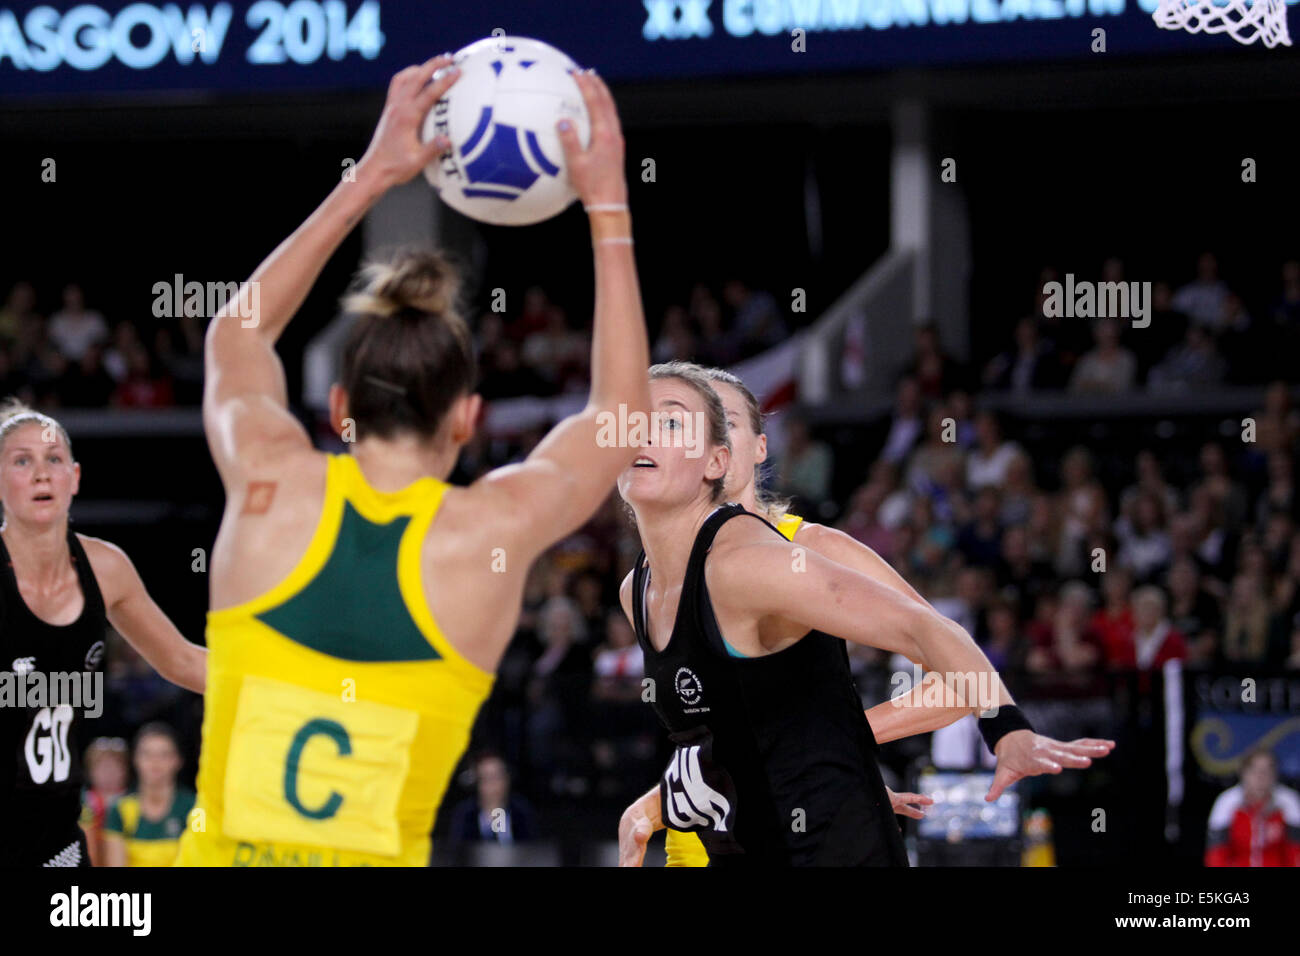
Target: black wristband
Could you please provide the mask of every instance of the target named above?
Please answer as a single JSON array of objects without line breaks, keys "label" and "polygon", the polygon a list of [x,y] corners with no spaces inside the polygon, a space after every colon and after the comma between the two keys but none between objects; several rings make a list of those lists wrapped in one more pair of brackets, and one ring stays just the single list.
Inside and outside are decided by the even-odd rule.
[{"label": "black wristband", "polygon": [[1032,725],[1016,705],[1005,705],[998,708],[993,716],[979,716],[978,727],[984,741],[990,752],[995,752],[996,745],[1006,734],[1020,730],[1033,730]]}]

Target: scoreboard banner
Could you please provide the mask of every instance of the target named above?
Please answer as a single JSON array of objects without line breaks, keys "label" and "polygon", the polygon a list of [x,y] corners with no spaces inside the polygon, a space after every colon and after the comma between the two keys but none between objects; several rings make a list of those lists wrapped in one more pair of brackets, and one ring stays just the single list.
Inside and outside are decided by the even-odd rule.
[{"label": "scoreboard banner", "polygon": [[561,2],[406,0],[254,0],[250,2],[70,2],[6,3],[0,0],[0,97],[89,94],[357,89],[379,89],[402,67],[495,33],[537,37],[617,81],[730,76],[785,75],[1011,61],[1044,61],[1145,53],[1227,50],[1236,46],[1228,37],[1160,30],[1151,19],[1157,0],[565,0]]}]

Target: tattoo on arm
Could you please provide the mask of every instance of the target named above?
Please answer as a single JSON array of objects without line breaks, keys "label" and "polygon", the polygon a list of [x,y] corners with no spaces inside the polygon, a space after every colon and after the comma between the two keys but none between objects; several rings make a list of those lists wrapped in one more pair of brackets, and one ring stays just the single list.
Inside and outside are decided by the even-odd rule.
[{"label": "tattoo on arm", "polygon": [[254,481],[249,484],[243,508],[240,514],[255,515],[264,514],[268,511],[278,483],[271,481]]}]

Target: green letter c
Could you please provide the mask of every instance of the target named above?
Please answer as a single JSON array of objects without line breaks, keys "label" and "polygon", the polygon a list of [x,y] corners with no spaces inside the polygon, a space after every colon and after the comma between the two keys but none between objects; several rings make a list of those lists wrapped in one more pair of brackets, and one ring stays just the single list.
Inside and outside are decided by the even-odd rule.
[{"label": "green letter c", "polygon": [[299,813],[311,819],[322,820],[334,817],[343,802],[343,797],[334,790],[323,805],[313,810],[304,806],[298,797],[297,786],[298,767],[302,753],[311,736],[324,735],[334,739],[340,756],[349,756],[352,751],[349,737],[345,729],[338,722],[318,717],[310,721],[299,730],[292,741],[286,761],[284,784],[285,799]]}]

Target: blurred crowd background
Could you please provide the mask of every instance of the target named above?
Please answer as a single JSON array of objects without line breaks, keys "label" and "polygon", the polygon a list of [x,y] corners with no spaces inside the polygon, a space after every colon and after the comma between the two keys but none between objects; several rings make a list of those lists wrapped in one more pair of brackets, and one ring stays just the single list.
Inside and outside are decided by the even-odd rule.
[{"label": "blurred crowd background", "polygon": [[[1187,257],[1187,273],[1154,281],[1151,324],[1047,318],[1042,287],[1062,274],[1048,266],[1025,296],[1025,311],[976,329],[970,362],[946,355],[932,326],[917,326],[911,360],[898,373],[891,410],[852,430],[819,424],[794,401],[773,410],[766,425],[780,451],[766,466],[767,483],[808,519],[835,526],[877,551],[935,606],[968,629],[1047,733],[1116,736],[1123,745],[1114,758],[1087,774],[1022,785],[1026,805],[1058,808],[1116,791],[1123,781],[1152,791],[1124,837],[1168,859],[1197,862],[1203,853],[1208,798],[1172,807],[1161,721],[1169,661],[1191,671],[1300,675],[1300,530],[1295,478],[1300,422],[1287,372],[1300,336],[1300,261],[1281,262],[1273,287],[1237,288],[1206,252]],[[586,526],[543,556],[530,575],[521,623],[439,820],[437,847],[499,838],[481,824],[478,806],[509,806],[513,841],[608,839],[625,804],[654,783],[668,748],[641,693],[642,657],[617,601],[618,585],[640,550],[635,530],[615,495]],[[104,316],[78,284],[43,290],[19,280],[9,291],[0,314],[0,389],[49,409],[193,406],[201,395],[202,320]],[[480,311],[474,319],[482,393],[488,401],[585,391],[591,323],[537,286],[524,290],[513,312]],[[733,277],[701,282],[650,319],[653,358],[727,366],[778,345],[802,324],[777,293]],[[1173,424],[1117,417],[1050,431],[1007,410],[1006,396],[1195,393],[1225,385],[1256,386],[1260,401],[1245,417],[1208,413]],[[175,727],[192,776],[202,702],[162,681],[119,640],[108,656],[111,704],[100,731],[126,739],[152,720]],[[465,482],[528,454],[550,423],[511,434],[481,432],[466,449],[452,480]],[[851,660],[865,708],[895,693],[906,663],[851,644]],[[888,780],[904,789],[918,767],[936,759],[931,740],[920,738],[885,746]],[[1095,844],[1058,833],[1058,861],[1105,860]],[[1133,281],[1121,261],[1109,258],[1097,270],[1100,281]]]}]

